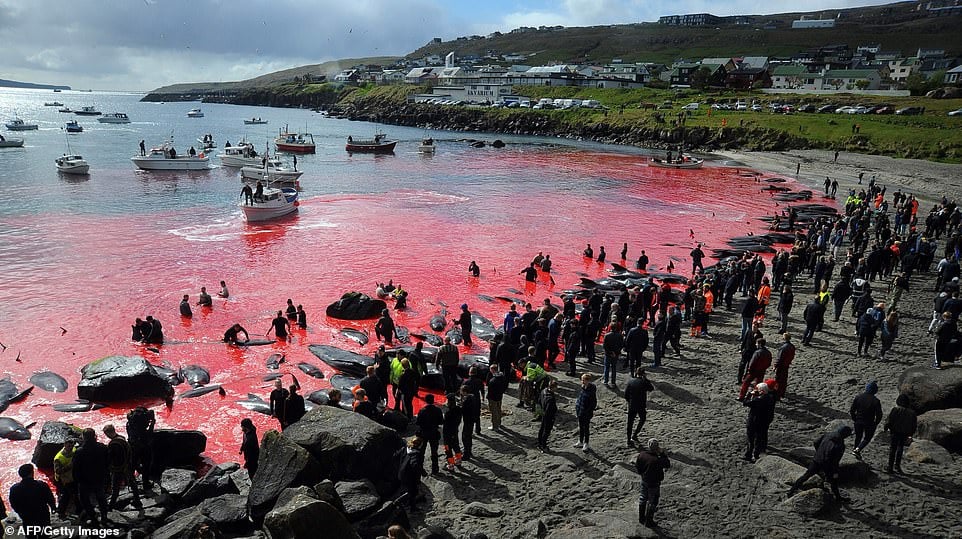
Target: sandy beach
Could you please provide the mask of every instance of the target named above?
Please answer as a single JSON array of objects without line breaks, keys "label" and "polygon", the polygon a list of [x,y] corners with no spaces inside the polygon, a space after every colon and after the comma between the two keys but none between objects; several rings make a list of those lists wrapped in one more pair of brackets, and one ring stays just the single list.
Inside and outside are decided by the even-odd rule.
[{"label": "sandy beach", "polygon": [[[841,491],[852,499],[851,505],[837,506],[832,500],[818,516],[803,516],[786,497],[787,485],[763,458],[754,464],[744,461],[746,408],[736,401],[740,299],[736,297],[735,312],[715,311],[711,338],[691,338],[684,331],[682,355],[667,354],[663,368],[648,370],[656,391],[649,395],[648,420],[640,439],[659,438],[673,462],[663,485],[657,528],[650,530],[637,524],[638,477],[633,468],[637,449],[626,446],[624,386],[628,375],[619,372],[617,391],[599,384],[599,408],[593,421],[591,451],[572,447],[578,436],[574,407],[578,386],[575,378],[559,375],[559,419],[550,440],[551,453],[542,455],[535,447],[538,425],[530,412],[516,407],[516,390],[511,388],[503,407],[511,411],[502,433],[488,432],[489,418],[482,417],[483,435],[475,437],[475,459],[457,471],[424,479],[430,509],[411,516],[414,529],[424,526],[465,538],[480,532],[489,537],[809,537],[959,537],[962,508],[962,461],[939,450],[943,463],[919,463],[910,449],[904,463],[905,475],[884,474],[889,436],[880,431],[864,452],[864,466],[847,451],[842,464],[853,472],[841,481]],[[930,364],[931,337],[926,334],[934,279],[932,274],[918,274],[912,278],[912,292],[901,301],[902,327],[888,361],[856,356],[854,321],[847,312],[838,323],[828,318],[823,332],[817,334],[811,346],[800,346],[790,372],[786,398],[777,405],[769,439],[769,453],[807,466],[813,442],[837,420],[847,421],[850,403],[869,380],[877,380],[884,414],[895,404],[898,377],[907,367]],[[925,209],[943,194],[962,194],[962,166],[842,153],[836,165],[831,151],[801,151],[782,153],[726,153],[722,156],[765,171],[794,177],[796,164],[801,162],[801,180],[819,190],[826,175],[840,180],[840,195],[856,185],[859,170],[865,185],[874,173],[891,194],[898,188],[921,197]],[[788,329],[798,345],[803,327],[801,316],[811,284],[800,284]],[[763,330],[770,343],[778,341],[771,315]],[[579,363],[579,367],[600,376],[599,366]]]}]

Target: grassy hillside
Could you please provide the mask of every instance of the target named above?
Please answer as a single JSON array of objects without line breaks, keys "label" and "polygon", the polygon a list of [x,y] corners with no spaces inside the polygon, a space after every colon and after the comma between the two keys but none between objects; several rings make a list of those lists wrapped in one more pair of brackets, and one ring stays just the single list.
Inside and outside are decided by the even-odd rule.
[{"label": "grassy hillside", "polygon": [[[906,55],[911,55],[919,48],[942,48],[957,54],[962,52],[962,38],[958,17],[924,17],[923,13],[914,11],[916,2],[904,2],[890,5],[806,13],[791,13],[771,15],[754,15],[754,25],[721,24],[717,26],[693,27],[675,27],[650,23],[538,30],[521,33],[507,33],[486,38],[460,39],[437,44],[431,43],[409,54],[409,58],[418,58],[428,54],[484,55],[490,49],[502,54],[513,53],[530,55],[525,63],[534,65],[555,62],[608,62],[613,58],[620,58],[627,62],[646,61],[669,63],[680,58],[694,59],[745,55],[788,56],[806,49],[831,44],[847,44],[853,49],[862,44],[881,43],[884,50],[899,50]],[[838,19],[836,28],[791,30],[791,22],[804,15]],[[762,29],[766,24],[774,24],[775,30]]]}]

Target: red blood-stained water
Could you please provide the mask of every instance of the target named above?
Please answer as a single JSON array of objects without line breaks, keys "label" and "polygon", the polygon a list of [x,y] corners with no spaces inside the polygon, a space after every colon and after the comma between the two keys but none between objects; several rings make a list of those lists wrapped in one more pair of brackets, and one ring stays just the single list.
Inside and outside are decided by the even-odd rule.
[{"label": "red blood-stained water", "polygon": [[[392,279],[410,292],[408,311],[394,313],[397,323],[415,332],[431,332],[426,321],[446,305],[452,319],[463,302],[499,326],[509,303],[482,301],[478,296],[511,296],[514,287],[535,304],[577,284],[580,272],[600,278],[608,267],[580,256],[586,243],[606,248],[608,262],[618,262],[623,241],[628,243],[628,267],[645,248],[653,266],[662,271],[673,256],[678,274],[690,272],[688,253],[696,241],[708,252],[732,236],[765,230],[758,217],[782,210],[745,170],[708,165],[699,171],[649,168],[642,157],[588,151],[529,149],[478,153],[470,159],[448,164],[453,179],[428,189],[390,188],[378,193],[304,196],[296,216],[273,224],[246,225],[234,209],[229,215],[204,203],[143,215],[100,215],[51,212],[0,218],[0,230],[10,231],[2,246],[4,277],[0,339],[8,348],[0,357],[3,374],[22,387],[33,372],[48,369],[65,375],[71,386],[63,396],[37,390],[3,413],[26,424],[36,421],[35,439],[44,420],[62,420],[98,429],[110,421],[123,425],[128,405],[84,414],[57,414],[50,405],[75,399],[80,367],[106,354],[142,355],[155,364],[204,366],[228,394],[176,400],[171,411],[155,400],[147,403],[157,411],[159,427],[198,429],[209,435],[207,454],[216,461],[237,460],[241,417],[252,417],[262,434],[277,423],[235,404],[250,392],[268,397],[265,360],[274,351],[287,354],[281,372],[295,372],[306,393],[330,385],[302,374],[295,365],[302,360],[319,366],[330,376],[333,371],[308,352],[307,344],[331,344],[367,354],[374,351],[373,321],[354,322],[327,319],[324,308],[350,289],[372,294],[376,283]],[[239,350],[219,342],[225,328],[238,321],[257,338],[268,330],[272,316],[289,298],[306,308],[310,329],[294,330],[291,342]],[[161,320],[168,341],[157,354],[129,340],[132,320],[149,314]],[[214,295],[224,279],[232,292],[228,300],[215,298],[212,310],[195,307],[193,319],[181,319],[177,304],[186,292],[195,304],[201,285]],[[0,480],[13,481],[16,465],[28,460],[36,441],[4,441]],[[544,275],[537,284],[525,283],[519,273],[540,250],[553,259],[552,285]],[[368,330],[373,342],[362,348],[337,333],[345,326]],[[419,162],[397,159],[392,174],[418,174]],[[472,259],[481,266],[481,277],[469,278],[466,269]],[[476,338],[474,347],[461,353],[487,354],[486,345]]]}]

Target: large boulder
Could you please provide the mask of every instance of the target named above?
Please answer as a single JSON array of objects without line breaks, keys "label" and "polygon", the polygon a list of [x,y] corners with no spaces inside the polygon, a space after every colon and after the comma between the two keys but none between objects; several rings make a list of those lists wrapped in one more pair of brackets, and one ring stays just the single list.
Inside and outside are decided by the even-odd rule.
[{"label": "large boulder", "polygon": [[153,446],[156,466],[165,469],[169,467],[188,466],[196,465],[199,457],[206,449],[207,438],[205,434],[199,431],[193,430],[159,429],[154,431]]},{"label": "large boulder", "polygon": [[108,356],[87,364],[81,370],[82,378],[77,386],[78,398],[96,402],[112,402],[148,398],[160,398],[165,399],[173,396],[174,390],[166,378],[158,373],[150,363],[140,356]]},{"label": "large boulder", "polygon": [[[806,468],[800,465],[778,456],[765,454],[756,461],[755,465],[758,470],[772,485],[775,490],[781,490],[786,489],[805,473]],[[807,481],[805,485],[810,485],[817,486],[821,484],[821,477],[818,474]]]},{"label": "large boulder", "polygon": [[782,502],[780,505],[786,509],[804,516],[812,517],[817,515],[826,510],[832,500],[829,494],[822,488],[812,488],[800,492]]},{"label": "large boulder", "polygon": [[359,536],[351,526],[346,517],[329,504],[304,495],[299,495],[282,506],[276,507],[268,513],[264,519],[264,527],[269,533],[271,537],[281,537],[289,539],[313,539],[320,536],[344,539],[359,539]]},{"label": "large boulder", "polygon": [[343,504],[345,514],[351,522],[355,522],[374,512],[380,506],[380,498],[374,485],[368,480],[360,481],[344,481],[336,483],[335,487],[337,493]]},{"label": "large boulder", "polygon": [[247,497],[237,494],[227,494],[204,500],[200,506],[200,512],[212,520],[220,531],[227,531],[240,532],[250,530],[253,526],[248,516],[246,504]]},{"label": "large boulder", "polygon": [[203,537],[210,533],[215,523],[208,517],[200,512],[196,507],[189,511],[183,511],[171,516],[166,524],[152,533],[151,536],[154,539],[179,539],[189,537]]},{"label": "large boulder", "polygon": [[226,494],[237,494],[238,492],[230,478],[230,474],[237,470],[239,466],[237,463],[225,463],[213,466],[204,476],[194,482],[184,493],[181,501],[183,506],[190,506],[198,504],[204,500]]},{"label": "large boulder", "polygon": [[343,295],[341,299],[329,305],[326,310],[327,316],[338,319],[353,320],[359,320],[380,317],[382,310],[386,309],[386,303],[379,299],[375,299],[359,292],[349,292]]},{"label": "large boulder", "polygon": [[945,448],[930,440],[918,439],[914,439],[904,453],[904,459],[921,464],[933,464],[944,465],[949,464],[953,461],[953,457]]},{"label": "large boulder", "polygon": [[188,470],[175,468],[165,469],[161,476],[160,485],[162,489],[175,499],[180,499],[187,491],[196,479],[197,475],[193,470]]},{"label": "large boulder", "polygon": [[909,406],[920,414],[933,410],[955,408],[962,408],[962,368],[948,368],[937,370],[922,366],[917,366],[905,370],[899,378],[899,393],[909,398]]},{"label": "large boulder", "polygon": [[248,506],[251,517],[259,523],[273,506],[279,495],[285,488],[315,484],[320,480],[322,467],[308,451],[276,431],[268,431],[262,439],[257,471],[253,478],[248,499]]},{"label": "large boulder", "polygon": [[320,464],[322,476],[337,481],[368,478],[376,484],[385,482],[395,483],[397,474],[397,464],[393,456],[405,445],[402,439],[395,431],[385,427],[359,414],[328,406],[322,406],[314,409],[284,431],[284,436],[307,450]]},{"label": "large boulder", "polygon": [[53,460],[56,455],[62,448],[65,440],[70,437],[80,440],[82,430],[78,427],[59,421],[50,421],[44,423],[38,440],[33,453],[32,462],[39,468],[49,469],[53,467]]},{"label": "large boulder", "polygon": [[330,504],[343,514],[345,511],[344,505],[337,492],[335,484],[330,479],[325,479],[313,487],[317,498]]},{"label": "large boulder", "polygon": [[363,539],[373,539],[383,536],[385,530],[394,525],[399,525],[406,530],[410,529],[410,521],[406,512],[402,506],[397,501],[389,500],[382,505],[378,510],[368,517],[354,525],[354,528]]},{"label": "large boulder", "polygon": [[943,410],[933,410],[920,415],[918,419],[918,437],[923,439],[930,440],[953,452],[962,453],[962,408]]}]

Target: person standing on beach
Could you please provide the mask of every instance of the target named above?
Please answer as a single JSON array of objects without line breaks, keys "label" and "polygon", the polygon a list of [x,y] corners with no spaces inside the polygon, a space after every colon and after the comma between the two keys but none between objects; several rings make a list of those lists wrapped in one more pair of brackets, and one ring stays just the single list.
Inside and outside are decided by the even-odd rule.
[{"label": "person standing on beach", "polygon": [[872,439],[878,425],[882,419],[882,411],[879,399],[875,396],[878,390],[878,383],[874,379],[865,385],[865,391],[854,398],[850,408],[850,415],[854,423],[854,437],[852,453],[860,460],[862,451]]},{"label": "person standing on beach", "polygon": [[616,322],[609,330],[603,340],[603,347],[605,356],[603,374],[604,384],[609,387],[616,387],[617,366],[619,357],[624,345],[624,339],[619,325]]},{"label": "person standing on beach", "polygon": [[834,153],[834,163],[837,163],[839,155],[840,152],[836,150]]},{"label": "person standing on beach", "polygon": [[915,433],[917,428],[917,414],[909,406],[909,401],[907,395],[899,395],[896,401],[896,405],[890,412],[885,424],[884,431],[891,431],[891,437],[890,448],[886,473],[892,473],[894,468],[895,473],[902,474],[901,463],[904,447]]},{"label": "person standing on beach", "polygon": [[[624,397],[627,403],[627,446],[632,447],[638,440],[638,436],[646,421],[647,399],[647,393],[654,390],[652,383],[647,379],[644,368],[639,366],[634,372],[635,377],[630,380],[626,386],[624,392]],[[638,420],[637,427],[633,428],[636,416]]]},{"label": "person standing on beach", "polygon": [[806,324],[806,328],[802,338],[802,344],[809,345],[817,329],[821,311],[821,305],[818,300],[817,294],[806,307],[803,313],[803,317]]},{"label": "person standing on beach", "polygon": [[816,450],[812,461],[805,473],[796,480],[787,494],[788,498],[792,497],[808,479],[817,474],[821,473],[830,484],[832,492],[839,503],[848,503],[848,499],[842,496],[838,487],[838,467],[845,450],[844,439],[852,434],[852,428],[844,424],[831,432],[822,435],[814,444]]},{"label": "person standing on beach", "polygon": [[435,404],[435,396],[429,393],[424,397],[425,405],[417,414],[416,423],[418,427],[418,434],[427,441],[431,449],[431,462],[432,474],[439,474],[439,460],[438,447],[441,434],[439,429],[444,422],[444,415],[440,408]]},{"label": "person standing on beach", "polygon": [[446,467],[449,471],[453,471],[461,463],[462,455],[458,435],[459,428],[462,420],[462,410],[458,402],[458,395],[452,392],[447,394],[446,398],[447,406],[447,410],[444,414],[442,426],[442,434],[447,464]]},{"label": "person standing on beach", "polygon": [[573,318],[570,322],[570,330],[564,341],[564,347],[565,361],[568,367],[567,372],[567,376],[576,376],[576,358],[580,352],[582,347],[582,339],[583,331],[580,326],[579,319]]},{"label": "person standing on beach", "polygon": [[831,192],[830,194],[831,198],[835,198],[837,193],[838,187],[838,183],[837,179],[833,179],[831,186]]},{"label": "person standing on beach", "polygon": [[557,404],[556,399],[557,381],[552,378],[548,383],[541,393],[539,402],[542,410],[541,423],[539,429],[537,446],[543,454],[548,451],[548,439],[555,422],[557,414]]},{"label": "person standing on beach", "polygon": [[115,508],[120,491],[123,485],[129,487],[133,496],[133,505],[138,509],[142,508],[138,487],[134,477],[131,448],[127,440],[118,434],[112,424],[108,424],[103,427],[103,432],[108,439],[107,452],[111,482],[111,496],[109,504],[109,508]]},{"label": "person standing on beach", "polygon": [[436,355],[437,361],[441,368],[446,390],[450,392],[456,391],[460,384],[458,374],[459,353],[457,348],[451,342],[450,337],[445,337],[443,346],[439,347]]},{"label": "person standing on beach", "polygon": [[589,451],[590,424],[594,411],[597,407],[597,388],[591,381],[591,375],[586,373],[581,376],[582,383],[580,392],[577,398],[575,405],[576,415],[578,419],[579,427],[579,441],[574,447],[580,446],[583,451]]},{"label": "person standing on beach", "polygon": [[655,526],[653,518],[660,500],[660,486],[664,478],[665,470],[671,467],[671,463],[665,451],[661,449],[659,441],[652,437],[648,442],[646,450],[640,451],[636,459],[636,469],[641,477],[641,482],[639,500],[639,523],[650,528]]},{"label": "person standing on beach", "polygon": [[461,396],[462,418],[461,440],[463,444],[463,460],[468,461],[472,459],[473,455],[473,435],[474,431],[480,422],[481,408],[481,404],[478,396],[473,393],[469,386],[463,385],[460,389]]},{"label": "person standing on beach", "polygon": [[824,184],[824,192],[827,197],[829,194],[830,184],[830,180],[828,176],[826,176]]},{"label": "person standing on beach", "polygon": [[756,341],[756,349],[752,356],[747,368],[738,397],[739,402],[744,400],[749,388],[752,384],[764,381],[765,374],[771,365],[773,359],[771,351],[766,346],[766,341],[763,337]]},{"label": "person standing on beach", "polygon": [[[82,434],[82,442],[74,455],[74,477],[77,483],[82,513],[81,522],[91,521],[94,528],[108,524],[108,506],[105,489],[108,482],[108,467],[107,446],[97,441],[96,432],[91,428],[86,428]],[[97,514],[91,501],[96,499],[102,519],[98,524]]]},{"label": "person standing on beach", "polygon": [[743,403],[749,410],[746,421],[747,445],[744,459],[754,463],[759,457],[761,452],[767,451],[768,430],[773,419],[776,400],[766,383],[758,383],[753,391],[748,394],[747,398]]},{"label": "person standing on beach", "polygon": [[777,352],[773,368],[774,368],[776,384],[775,392],[778,400],[784,399],[788,383],[788,373],[790,366],[796,355],[796,347],[791,341],[791,335],[788,333],[783,333],[783,338],[784,342]]},{"label": "person standing on beach", "polygon": [[781,323],[779,333],[785,333],[787,330],[789,315],[793,307],[794,299],[794,294],[790,284],[785,284],[776,307],[779,319]]},{"label": "person standing on beach", "polygon": [[690,251],[690,255],[692,260],[692,274],[695,275],[698,270],[704,272],[704,268],[702,262],[705,255],[701,248],[701,244],[697,243],[695,248]]},{"label": "person standing on beach", "polygon": [[[56,510],[56,503],[53,494],[46,482],[35,480],[34,475],[34,465],[27,463],[19,467],[18,471],[21,481],[10,488],[9,499],[11,507],[19,516],[24,530],[28,531],[28,535],[33,535],[35,527],[45,527],[51,524],[50,514],[52,510]],[[6,529],[11,537],[15,535],[13,526],[7,525]],[[37,536],[47,536],[38,532]]]},{"label": "person standing on beach", "polygon": [[487,384],[487,392],[488,408],[491,415],[491,420],[492,424],[489,429],[497,432],[501,430],[502,408],[503,396],[508,387],[508,380],[506,375],[500,370],[499,365],[495,363],[490,365],[489,370],[490,373]]},{"label": "person standing on beach", "polygon": [[250,418],[243,418],[240,424],[243,437],[239,452],[244,456],[244,463],[243,467],[247,470],[250,478],[253,478],[256,473],[260,450],[258,442],[256,428]]}]

